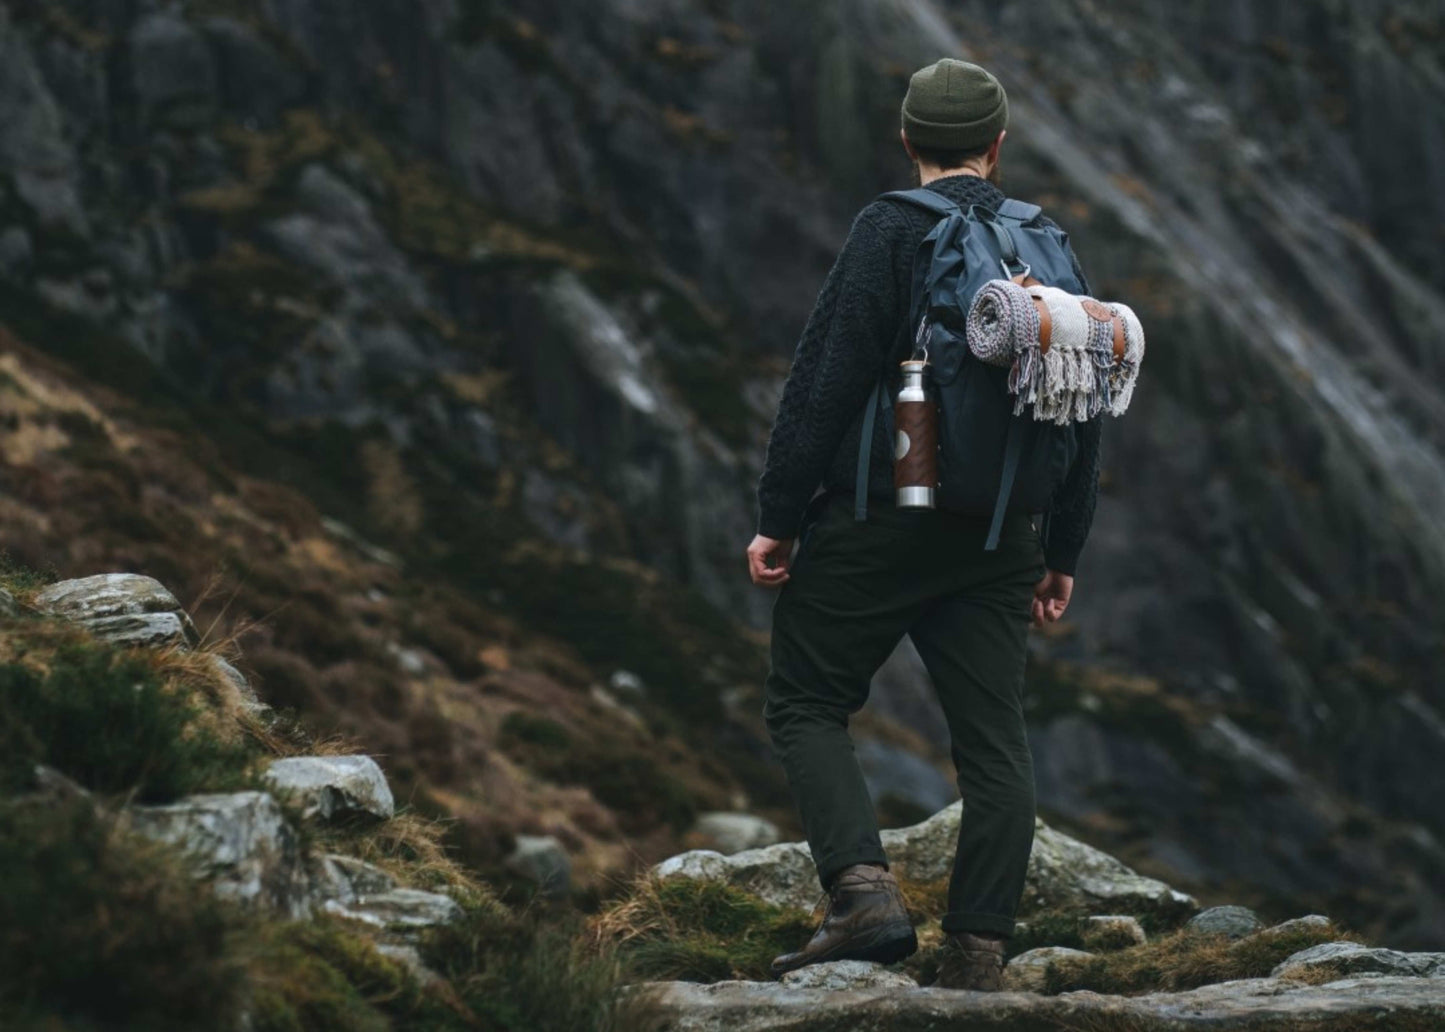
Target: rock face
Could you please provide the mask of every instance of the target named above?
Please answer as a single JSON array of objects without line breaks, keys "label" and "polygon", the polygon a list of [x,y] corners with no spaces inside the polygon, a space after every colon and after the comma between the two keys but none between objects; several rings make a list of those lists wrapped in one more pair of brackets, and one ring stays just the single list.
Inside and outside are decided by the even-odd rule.
[{"label": "rock face", "polygon": [[[1024,895],[1024,907],[1061,907],[1117,910],[1122,913],[1180,916],[1198,908],[1193,898],[1158,881],[1138,875],[1115,858],[1046,826],[1041,820],[1037,824]],[[672,857],[653,867],[655,876],[727,881],[776,904],[811,909],[821,892],[807,843],[783,843],[730,855],[699,849]],[[920,824],[881,832],[891,869],[900,877],[925,882],[947,877],[952,869],[962,802],[953,804]]]},{"label": "rock face", "polygon": [[391,790],[381,769],[368,755],[288,757],[273,762],[267,770],[266,780],[275,790],[299,801],[305,815],[325,821],[362,816],[383,819],[393,817],[395,807]]},{"label": "rock face", "polygon": [[1049,997],[1027,992],[982,993],[933,989],[795,989],[761,982],[722,982],[709,985],[681,982],[643,984],[632,991],[643,994],[652,1008],[646,1030],[685,1032],[909,1032],[920,1029],[963,1030],[970,1032],[1023,1032],[1059,1028],[1129,1028],[1211,1032],[1291,1032],[1304,1027],[1316,1032],[1361,1032],[1366,1029],[1429,1028],[1431,1020],[1445,1020],[1445,998],[1434,979],[1381,976],[1302,986],[1270,978],[1228,982],[1179,993],[1123,997],[1078,992]]},{"label": "rock face", "polygon": [[190,619],[172,593],[153,578],[130,573],[113,573],[61,581],[46,587],[36,594],[34,604],[41,611],[81,623],[99,637],[122,645],[159,647],[167,646],[188,647],[200,639]]},{"label": "rock face", "polygon": [[127,812],[133,828],[144,835],[179,846],[191,856],[197,877],[213,882],[219,894],[245,905],[272,910],[295,917],[305,916],[311,909],[311,886],[298,838],[272,796],[259,792],[191,796],[169,805],[134,807]]}]

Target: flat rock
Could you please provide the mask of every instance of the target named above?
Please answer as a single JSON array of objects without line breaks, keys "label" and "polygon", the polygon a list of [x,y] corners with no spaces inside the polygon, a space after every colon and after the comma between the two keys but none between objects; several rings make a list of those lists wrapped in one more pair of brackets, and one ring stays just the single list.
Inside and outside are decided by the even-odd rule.
[{"label": "flat rock", "polygon": [[310,884],[298,836],[285,819],[283,812],[271,794],[252,792],[194,795],[163,806],[134,806],[127,811],[131,828],[151,838],[177,845],[189,854],[197,876],[213,883],[218,894],[250,907],[269,910],[295,917],[305,916],[310,910]]},{"label": "flat rock", "polygon": [[380,894],[396,888],[395,879],[382,869],[359,859],[338,854],[326,854],[316,860],[312,891],[314,900],[318,903],[333,901],[349,904],[364,896]]},{"label": "flat rock", "polygon": [[777,843],[780,837],[778,829],[772,822],[752,814],[736,812],[715,812],[702,813],[697,819],[692,831],[706,840],[716,851],[730,855],[749,849],[766,847]]},{"label": "flat rock", "polygon": [[[1141,876],[1115,858],[1038,822],[1024,895],[1025,908],[1060,906],[1122,913],[1181,916],[1198,908],[1193,898],[1157,880]],[[656,876],[726,881],[779,905],[812,909],[821,891],[807,843],[793,842],[744,851],[728,856],[712,850],[695,850],[673,856],[652,868]],[[932,882],[951,873],[962,806],[958,801],[917,825],[883,831],[881,837],[893,870],[901,877]]]},{"label": "flat rock", "polygon": [[1370,947],[1350,941],[1336,941],[1313,946],[1291,955],[1273,969],[1271,977],[1286,977],[1324,968],[1344,976],[1377,973],[1388,975],[1423,977],[1445,977],[1445,953],[1435,952],[1408,953],[1385,948]]},{"label": "flat rock", "polygon": [[382,928],[417,929],[449,923],[463,917],[462,907],[453,899],[443,894],[405,888],[394,888],[387,891],[359,897],[348,903],[332,900],[323,905],[327,912]]},{"label": "flat rock", "polygon": [[363,755],[289,757],[274,761],[267,770],[265,779],[276,791],[300,802],[305,817],[323,820],[360,816],[388,819],[394,815],[394,799],[383,772],[371,757]]},{"label": "flat rock", "polygon": [[1018,991],[1043,992],[1047,971],[1050,965],[1057,961],[1075,958],[1087,958],[1094,955],[1086,951],[1060,946],[1047,946],[1029,950],[1010,959],[1002,972],[1005,989]]},{"label": "flat rock", "polygon": [[52,615],[82,623],[99,637],[122,644],[153,646],[177,645],[182,647],[199,642],[199,637],[189,617],[173,594],[155,579],[132,573],[111,573],[61,581],[43,588],[34,598],[35,608]]},{"label": "flat rock", "polygon": [[1171,1032],[1295,1032],[1305,1026],[1313,1032],[1355,1032],[1434,1027],[1426,1022],[1445,1018],[1445,996],[1433,979],[1382,977],[1338,980],[1324,985],[1298,985],[1269,978],[1214,984],[1186,992],[1127,997],[1080,991],[1051,996],[1011,991],[984,993],[931,988],[817,989],[792,988],[771,982],[728,981],[707,985],[688,982],[645,983],[626,989],[626,996],[640,995],[647,1017],[641,1028],[685,1032],[907,1032],[926,1029],[936,1032],[1032,1032],[1057,1028],[1122,1028]]},{"label": "flat rock", "polygon": [[837,990],[850,989],[903,989],[918,988],[918,982],[902,972],[892,970],[879,963],[856,960],[845,960],[815,964],[781,975],[780,983],[788,988]]},{"label": "flat rock", "polygon": [[1198,913],[1185,924],[1187,930],[1203,934],[1223,934],[1232,939],[1238,939],[1252,934],[1264,928],[1264,923],[1250,908],[1234,905],[1222,905],[1208,908]]}]

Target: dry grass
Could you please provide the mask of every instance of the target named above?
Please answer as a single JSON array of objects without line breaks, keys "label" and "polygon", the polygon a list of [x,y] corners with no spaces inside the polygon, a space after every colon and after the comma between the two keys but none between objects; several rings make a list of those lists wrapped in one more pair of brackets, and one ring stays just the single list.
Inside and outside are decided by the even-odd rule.
[{"label": "dry grass", "polygon": [[461,898],[483,904],[493,901],[491,889],[454,858],[444,841],[449,822],[427,818],[414,812],[403,811],[379,826],[327,826],[316,831],[314,841],[327,851],[347,854],[382,868],[409,887],[446,888]]}]

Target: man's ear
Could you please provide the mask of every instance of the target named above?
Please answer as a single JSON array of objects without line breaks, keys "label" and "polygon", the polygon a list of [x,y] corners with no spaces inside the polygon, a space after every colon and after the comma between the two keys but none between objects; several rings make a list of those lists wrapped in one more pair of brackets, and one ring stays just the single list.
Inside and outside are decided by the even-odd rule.
[{"label": "man's ear", "polygon": [[988,160],[991,164],[996,164],[999,159],[999,155],[1002,144],[1006,136],[1007,130],[1002,130],[990,145],[986,155]]},{"label": "man's ear", "polygon": [[917,156],[910,144],[906,136],[906,132],[900,127],[900,139],[907,155],[910,159],[917,160]]}]

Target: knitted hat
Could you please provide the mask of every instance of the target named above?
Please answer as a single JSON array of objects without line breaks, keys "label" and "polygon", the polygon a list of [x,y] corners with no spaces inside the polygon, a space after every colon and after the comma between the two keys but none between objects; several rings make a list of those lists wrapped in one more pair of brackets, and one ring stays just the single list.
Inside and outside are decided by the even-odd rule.
[{"label": "knitted hat", "polygon": [[1003,87],[993,75],[977,65],[955,59],[945,58],[914,73],[902,105],[903,130],[909,143],[915,146],[941,150],[971,150],[988,144],[1006,127],[1008,119],[1007,99]]}]

